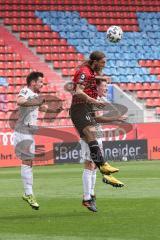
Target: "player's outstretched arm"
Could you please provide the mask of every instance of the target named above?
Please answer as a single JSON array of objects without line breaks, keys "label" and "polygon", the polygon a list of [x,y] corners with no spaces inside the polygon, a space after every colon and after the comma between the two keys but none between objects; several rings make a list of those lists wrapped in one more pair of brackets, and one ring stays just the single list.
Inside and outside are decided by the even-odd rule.
[{"label": "player's outstretched arm", "polygon": [[95,118],[96,122],[101,123],[106,123],[116,121],[122,121],[122,122],[127,119],[127,116],[126,115],[122,116],[118,115],[116,116],[110,117],[100,116],[96,116]]},{"label": "player's outstretched arm", "polygon": [[50,108],[47,104],[44,104],[40,106],[39,111],[49,113],[58,113],[62,111],[63,110],[62,107],[58,107],[60,108],[54,109]]},{"label": "player's outstretched arm", "polygon": [[83,90],[84,90],[84,86],[80,84],[77,84],[76,91],[75,90],[75,95],[76,95],[80,98],[91,104],[93,104],[98,107],[99,105],[99,107],[103,107],[106,106],[106,103],[105,103],[101,101],[99,101],[95,99],[88,96]]},{"label": "player's outstretched arm", "polygon": [[26,99],[25,97],[19,96],[17,99],[17,103],[19,106],[28,107],[37,106],[41,106],[45,101],[44,99],[40,97],[36,97],[32,99]]}]

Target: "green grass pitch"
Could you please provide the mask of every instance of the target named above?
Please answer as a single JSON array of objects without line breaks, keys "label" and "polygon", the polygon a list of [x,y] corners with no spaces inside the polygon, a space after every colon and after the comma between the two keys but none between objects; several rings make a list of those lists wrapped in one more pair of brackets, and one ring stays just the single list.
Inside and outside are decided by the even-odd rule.
[{"label": "green grass pitch", "polygon": [[101,175],[98,174],[96,189],[98,212],[94,214],[81,205],[82,193],[82,185],[81,178],[83,165],[79,164],[69,164],[41,167],[34,167],[34,188],[40,207],[39,211],[32,210],[28,204],[21,199],[23,191],[19,172],[20,168],[0,168],[0,240],[22,240],[26,239],[33,240],[123,240],[155,240],[160,239],[160,161],[141,161],[139,162],[119,162],[112,164],[120,168],[120,172],[114,175],[126,184],[125,188],[117,189],[112,187],[101,182]]}]

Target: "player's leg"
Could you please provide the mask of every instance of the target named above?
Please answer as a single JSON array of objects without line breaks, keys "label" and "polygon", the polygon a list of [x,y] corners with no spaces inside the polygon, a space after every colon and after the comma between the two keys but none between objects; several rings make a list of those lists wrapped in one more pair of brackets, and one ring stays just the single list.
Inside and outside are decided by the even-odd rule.
[{"label": "player's leg", "polygon": [[82,205],[86,207],[91,211],[96,212],[97,210],[94,202],[91,196],[92,182],[92,176],[95,165],[91,159],[90,158],[90,153],[88,145],[85,141],[81,139],[80,144],[81,144],[82,158],[82,159],[84,163],[84,168],[82,176],[83,188],[83,196]]},{"label": "player's leg", "polygon": [[96,130],[95,126],[87,125],[88,126],[84,127],[83,132],[85,136],[89,146],[90,150],[91,157],[93,161],[100,170],[101,173],[104,174],[108,175],[112,173],[118,172],[120,170],[118,169],[113,167],[108,164],[105,160],[102,153],[98,142],[96,138]]},{"label": "player's leg", "polygon": [[24,190],[23,200],[27,201],[27,202],[33,209],[37,210],[39,209],[39,205],[36,200],[33,193],[33,175],[32,160],[24,160],[22,161],[21,170],[21,176],[23,184]]},{"label": "player's leg", "polygon": [[34,157],[35,149],[35,144],[33,136],[29,134],[27,134],[15,132],[14,137],[14,141],[15,151],[18,158],[22,160],[21,169],[21,176],[23,184],[24,191],[23,200],[27,201],[33,209],[37,210],[39,209],[39,205],[36,200],[33,193],[33,175],[32,162]]},{"label": "player's leg", "polygon": [[95,189],[97,174],[97,167],[95,166],[96,167],[92,170],[92,174],[91,187],[91,195],[92,201],[95,205],[96,207],[96,198]]},{"label": "player's leg", "polygon": [[[103,175],[103,177],[102,181],[107,184],[109,184],[114,187],[123,187],[124,185],[123,183],[116,178],[114,177],[110,174],[111,175]],[[102,138],[98,138],[97,140],[99,144],[99,146],[101,150],[103,156],[104,156],[103,143]]]},{"label": "player's leg", "polygon": [[[86,141],[87,141],[90,151],[90,154],[91,158],[96,165],[99,169],[102,174],[104,174],[108,175],[119,171],[119,169],[113,167],[108,164],[105,160],[101,151],[98,143],[96,139],[96,132],[95,121],[94,117],[90,114],[92,112],[92,108],[90,106],[82,104],[76,104],[78,105],[73,105],[70,110],[71,118],[73,122],[81,137],[84,138],[84,136]],[[109,184],[112,182],[112,179],[110,179]]]}]

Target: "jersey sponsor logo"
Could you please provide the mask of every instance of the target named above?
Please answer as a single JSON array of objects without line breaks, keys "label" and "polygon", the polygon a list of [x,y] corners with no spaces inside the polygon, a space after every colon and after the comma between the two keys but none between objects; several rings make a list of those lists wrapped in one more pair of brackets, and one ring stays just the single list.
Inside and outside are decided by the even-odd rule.
[{"label": "jersey sponsor logo", "polygon": [[3,146],[9,145],[13,145],[13,133],[11,132],[0,132],[0,141]]},{"label": "jersey sponsor logo", "polygon": [[80,78],[79,82],[82,83],[83,83],[86,77],[86,75],[85,74],[81,74],[80,77]]}]

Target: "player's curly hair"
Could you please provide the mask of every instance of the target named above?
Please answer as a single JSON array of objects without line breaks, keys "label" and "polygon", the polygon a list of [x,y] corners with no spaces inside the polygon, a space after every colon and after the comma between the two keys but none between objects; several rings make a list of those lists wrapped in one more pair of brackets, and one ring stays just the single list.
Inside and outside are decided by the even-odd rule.
[{"label": "player's curly hair", "polygon": [[90,54],[89,58],[89,62],[91,62],[91,64],[94,60],[98,61],[106,57],[104,53],[100,51],[94,51]]},{"label": "player's curly hair", "polygon": [[101,59],[106,57],[104,53],[100,51],[93,51],[90,55],[88,60],[84,61],[80,66],[78,66],[78,68],[82,66],[86,66],[87,65],[91,66],[95,60],[97,61],[101,60]]}]

